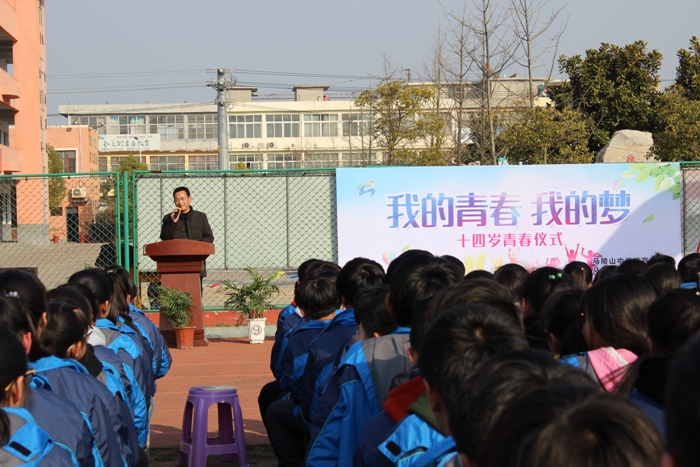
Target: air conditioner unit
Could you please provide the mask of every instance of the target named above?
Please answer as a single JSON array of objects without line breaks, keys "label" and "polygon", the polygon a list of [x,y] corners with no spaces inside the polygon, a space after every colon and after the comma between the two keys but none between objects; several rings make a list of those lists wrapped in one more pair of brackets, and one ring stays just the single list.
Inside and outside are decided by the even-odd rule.
[{"label": "air conditioner unit", "polygon": [[85,187],[73,187],[71,191],[71,197],[74,199],[85,199],[87,195],[87,191]]},{"label": "air conditioner unit", "polygon": [[277,145],[273,142],[271,142],[267,144],[267,147],[270,148],[275,148],[276,146]]},{"label": "air conditioner unit", "polygon": [[248,142],[244,143],[243,142],[242,147],[243,149],[247,149],[250,148],[250,143],[246,143]]}]

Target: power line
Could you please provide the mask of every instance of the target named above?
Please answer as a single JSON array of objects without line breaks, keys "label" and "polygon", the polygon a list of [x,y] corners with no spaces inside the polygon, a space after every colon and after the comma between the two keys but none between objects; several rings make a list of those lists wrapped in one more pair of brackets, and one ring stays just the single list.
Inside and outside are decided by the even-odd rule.
[{"label": "power line", "polygon": [[[55,75],[47,74],[47,79],[96,79],[120,77],[164,76],[164,75],[193,74],[205,73],[207,70],[172,70],[168,71],[147,71],[125,72],[117,72],[86,74],[73,74]],[[236,69],[235,74],[245,74],[298,77],[309,78],[346,79],[353,80],[370,80],[375,78],[369,75],[348,75],[336,74],[304,73],[280,71],[243,69]]]}]

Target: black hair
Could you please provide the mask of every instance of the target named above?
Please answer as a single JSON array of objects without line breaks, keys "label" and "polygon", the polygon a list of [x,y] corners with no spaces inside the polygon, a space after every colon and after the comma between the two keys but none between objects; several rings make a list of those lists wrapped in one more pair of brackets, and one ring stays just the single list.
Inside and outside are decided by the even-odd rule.
[{"label": "black hair", "polygon": [[647,263],[638,258],[630,258],[625,260],[620,264],[618,266],[616,270],[616,274],[629,274],[634,275],[641,276],[645,273],[649,266],[648,267]]},{"label": "black hair", "polygon": [[[86,286],[92,293],[99,304],[109,301],[111,302],[114,298],[115,293],[113,280],[108,273],[101,269],[96,268],[92,268],[79,271],[70,276],[67,283],[77,283]],[[111,313],[107,318],[111,320]]]},{"label": "black hair", "polygon": [[676,266],[676,262],[674,258],[668,255],[657,252],[647,260],[647,265],[650,267],[656,264],[662,263],[670,265],[675,268]]},{"label": "black hair", "polygon": [[681,277],[683,283],[699,283],[700,265],[700,253],[691,253],[680,260],[678,264],[678,271]]},{"label": "black hair", "polygon": [[29,333],[31,337],[31,345],[28,357],[30,361],[35,361],[45,356],[45,353],[39,343],[39,338],[30,313],[29,313],[21,300],[15,297],[0,295],[0,325],[4,326],[11,330],[18,336]]},{"label": "black hair", "polygon": [[591,285],[593,278],[593,274],[591,268],[586,262],[574,261],[566,265],[563,270],[566,273],[572,278],[574,285],[582,289],[587,289]]},{"label": "black hair", "polygon": [[554,293],[545,304],[540,317],[540,322],[549,342],[551,333],[559,343],[558,349],[551,348],[561,355],[570,355],[587,351],[588,348],[581,332],[583,322],[581,314],[581,306],[584,290],[577,288],[565,290]]},{"label": "black hair", "polygon": [[93,321],[93,307],[90,303],[89,299],[72,287],[79,284],[73,284],[69,285],[67,284],[58,287],[47,292],[47,299],[51,302],[65,302],[81,310],[91,324]]},{"label": "black hair", "polygon": [[115,324],[121,316],[125,324],[134,330],[139,335],[141,334],[134,324],[132,319],[129,315],[129,302],[128,297],[133,283],[127,270],[121,266],[113,266],[105,269],[113,281],[114,287],[114,298],[111,303],[110,312],[110,320],[114,319]]},{"label": "black hair", "polygon": [[4,294],[6,295],[16,293],[23,304],[31,319],[35,329],[39,329],[39,325],[43,315],[47,312],[48,306],[46,298],[46,289],[39,279],[34,275],[25,271],[16,269],[10,269],[0,273],[0,295]]},{"label": "black hair", "polygon": [[667,292],[680,287],[681,283],[680,275],[674,266],[664,262],[660,262],[649,267],[647,271],[643,274],[643,278],[653,287],[657,295],[660,296]]},{"label": "black hair", "polygon": [[464,280],[485,279],[493,280],[494,274],[488,271],[480,269],[476,269],[478,270],[473,270],[464,276]]},{"label": "black hair", "polygon": [[696,336],[682,348],[671,365],[667,383],[664,405],[666,410],[665,425],[666,429],[667,449],[679,467],[692,467],[700,465],[700,451],[697,438],[700,428],[700,334]]},{"label": "black hair", "polygon": [[473,303],[466,305],[460,305],[450,308],[438,316],[429,328],[419,349],[419,367],[421,375],[442,398],[447,406],[453,406],[464,382],[479,364],[496,354],[526,349],[528,345],[521,328],[516,321],[496,308],[479,303]]},{"label": "black hair", "polygon": [[606,278],[611,276],[615,274],[617,270],[617,266],[613,265],[607,265],[598,269],[593,280],[593,284],[595,284]]},{"label": "black hair", "polygon": [[182,191],[186,192],[187,196],[189,197],[191,196],[190,191],[187,187],[183,186],[179,186],[181,187],[178,187],[173,190],[173,198],[178,192]]},{"label": "black hair", "polygon": [[[2,391],[0,401],[4,401],[7,397],[5,389],[10,383],[27,372],[27,360],[24,347],[19,338],[13,331],[5,326],[0,325],[0,391]],[[0,409],[0,445],[3,446],[7,445],[11,434],[10,429],[10,423],[8,418],[4,411]]]},{"label": "black hair", "polygon": [[389,288],[388,284],[370,286],[362,290],[358,291],[355,297],[355,304],[354,311],[356,324],[362,327],[367,335],[371,336],[375,333],[382,335],[388,334],[395,330],[397,326],[393,317],[388,311],[386,305],[386,298],[389,292]]},{"label": "black hair", "polygon": [[380,264],[367,258],[357,257],[347,262],[339,272],[336,280],[336,284],[339,294],[345,301],[346,308],[352,308],[355,302],[355,297],[358,291],[369,286],[378,285],[387,283],[384,270]]},{"label": "black hair", "polygon": [[390,283],[390,297],[391,311],[398,325],[407,327],[411,325],[415,315],[424,311],[430,298],[462,279],[459,270],[449,261],[442,258],[424,255],[415,255],[404,260],[395,270]]},{"label": "black hair", "polygon": [[499,267],[495,272],[493,279],[494,281],[507,287],[511,292],[515,301],[520,302],[522,291],[522,285],[525,279],[528,275],[528,271],[523,266],[516,263],[509,263]]},{"label": "black hair", "polygon": [[411,348],[417,350],[421,347],[425,334],[436,317],[446,310],[455,306],[475,303],[479,303],[491,306],[508,316],[522,331],[522,321],[520,309],[511,299],[511,295],[507,288],[489,279],[474,279],[469,281],[463,280],[442,291],[431,299],[425,311],[415,316],[411,326],[410,337]]},{"label": "black hair", "polygon": [[304,280],[308,277],[307,275],[309,270],[315,268],[316,265],[321,264],[326,262],[318,259],[310,259],[301,263],[297,270],[297,280],[294,286],[294,294],[296,298],[298,291],[299,287]]},{"label": "black hair", "polygon": [[425,250],[415,249],[411,249],[403,252],[400,255],[390,262],[386,270],[387,281],[391,284],[394,271],[396,270],[401,266],[403,262],[408,261],[415,257],[434,257],[433,254]]},{"label": "black hair", "polygon": [[573,287],[573,282],[570,276],[557,268],[549,267],[543,267],[537,269],[529,274],[525,279],[522,286],[522,297],[525,301],[525,308],[523,311],[525,317],[530,316],[535,316],[539,319],[540,314],[543,307],[549,296],[556,291],[569,289]]},{"label": "black hair", "polygon": [[314,277],[303,282],[300,287],[296,300],[297,306],[304,311],[305,315],[312,320],[316,320],[331,314],[337,310],[340,304],[340,298],[337,291],[334,278],[326,277]]},{"label": "black hair", "polygon": [[70,293],[74,293],[78,294],[87,302],[89,309],[87,310],[83,309],[77,301],[73,300],[73,301],[76,306],[82,309],[91,323],[94,323],[98,317],[99,311],[99,303],[90,289],[83,284],[74,282],[70,283],[64,284],[49,292],[50,299],[61,300],[67,302],[71,302],[71,295],[67,295]]},{"label": "black hair", "polygon": [[529,393],[511,403],[494,423],[487,437],[480,459],[480,464],[507,467],[533,467],[570,465],[576,467],[598,466],[605,467],[657,465],[663,451],[663,444],[660,434],[646,414],[631,401],[584,386],[563,385],[540,389]]},{"label": "black hair", "polygon": [[557,384],[570,384],[599,388],[598,383],[594,381],[584,372],[572,366],[555,362],[548,353],[531,349],[522,351],[496,355],[478,367],[471,377],[461,383],[461,387],[455,388],[456,400],[446,407],[449,414],[450,428],[459,452],[466,454],[471,461],[479,463],[482,449],[488,433],[494,422],[511,402],[529,391]]},{"label": "black hair", "polygon": [[676,352],[700,331],[700,297],[698,289],[675,289],[660,297],[650,306],[648,313],[648,334],[657,350],[664,354]]},{"label": "black hair", "polygon": [[450,263],[459,271],[461,276],[464,276],[466,272],[465,266],[463,262],[454,256],[446,254],[446,255],[439,256],[444,259]]},{"label": "black hair", "polygon": [[48,323],[40,337],[40,342],[43,349],[49,354],[61,358],[66,358],[70,346],[86,340],[88,331],[90,324],[82,310],[69,303],[58,301],[60,302],[49,302]]}]

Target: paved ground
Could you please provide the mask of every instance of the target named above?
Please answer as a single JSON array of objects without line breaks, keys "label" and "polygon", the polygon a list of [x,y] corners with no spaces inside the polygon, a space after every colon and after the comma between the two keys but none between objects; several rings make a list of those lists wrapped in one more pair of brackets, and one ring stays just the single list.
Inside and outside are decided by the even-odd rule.
[{"label": "paved ground", "polygon": [[[246,444],[269,444],[259,412],[257,400],[260,388],[273,379],[269,367],[269,360],[273,339],[269,338],[262,344],[253,345],[248,343],[247,338],[234,338],[232,339],[211,340],[209,346],[185,350],[170,349],[173,359],[173,366],[166,376],[158,380],[154,414],[151,421],[151,447],[158,448],[176,447],[179,445],[183,411],[188,390],[191,386],[212,385],[229,385],[237,387],[244,420]],[[215,406],[210,410],[209,429],[212,435],[216,428]]]}]

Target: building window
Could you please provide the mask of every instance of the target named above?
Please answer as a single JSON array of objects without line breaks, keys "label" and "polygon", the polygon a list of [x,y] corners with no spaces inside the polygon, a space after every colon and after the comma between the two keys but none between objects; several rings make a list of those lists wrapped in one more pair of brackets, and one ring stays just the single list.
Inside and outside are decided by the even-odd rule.
[{"label": "building window", "polygon": [[354,137],[363,136],[367,136],[370,134],[370,130],[374,122],[374,116],[370,113],[351,113],[349,114],[342,114],[342,132],[344,137],[356,136]]},{"label": "building window", "polygon": [[300,137],[300,116],[297,114],[282,114],[278,115],[266,115],[266,134],[268,138],[296,137]]},{"label": "building window", "polygon": [[145,134],[146,132],[145,116],[109,116],[107,123],[107,134]]},{"label": "building window", "polygon": [[108,171],[108,158],[104,156],[102,156],[98,158],[98,171],[100,172],[104,172]]},{"label": "building window", "polygon": [[262,115],[236,115],[234,116],[229,116],[229,133],[231,138],[262,138]]},{"label": "building window", "polygon": [[218,170],[218,155],[189,155],[188,170]]},{"label": "building window", "polygon": [[188,116],[188,139],[216,139],[218,136],[218,119],[216,114],[196,114]]},{"label": "building window", "polygon": [[56,150],[63,165],[62,173],[76,173],[76,150]]},{"label": "building window", "polygon": [[304,158],[305,159],[304,164],[306,168],[330,168],[339,166],[338,153],[315,153],[313,154],[306,154]]},{"label": "building window", "polygon": [[338,114],[306,114],[304,117],[304,135],[307,137],[332,137],[337,136],[338,132],[337,128]]},{"label": "building window", "polygon": [[259,170],[263,169],[263,158],[262,154],[244,154],[240,155],[229,155],[229,170],[236,170],[236,165],[240,163],[244,163],[247,169],[255,170]]},{"label": "building window", "polygon": [[71,117],[70,121],[72,125],[86,125],[94,129],[100,134],[106,134],[106,116],[81,116],[79,117]]},{"label": "building window", "polygon": [[149,134],[159,134],[162,141],[163,140],[173,140],[184,139],[185,135],[184,128],[184,115],[153,115],[149,117]]},{"label": "building window", "polygon": [[[122,160],[127,158],[128,157],[134,157],[140,162],[146,164],[146,156],[112,156],[110,159],[110,171],[113,171],[118,172],[119,170],[119,165],[121,161]],[[156,156],[151,156],[154,157]]]},{"label": "building window", "polygon": [[301,168],[302,164],[301,155],[291,154],[267,154],[267,169],[280,169]]},{"label": "building window", "polygon": [[343,153],[341,156],[341,167],[363,167],[369,165],[377,165],[377,153]]},{"label": "building window", "polygon": [[185,156],[150,156],[150,170],[185,170]]}]

